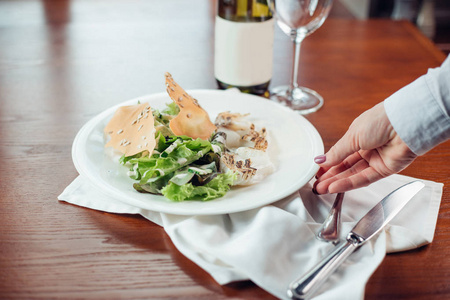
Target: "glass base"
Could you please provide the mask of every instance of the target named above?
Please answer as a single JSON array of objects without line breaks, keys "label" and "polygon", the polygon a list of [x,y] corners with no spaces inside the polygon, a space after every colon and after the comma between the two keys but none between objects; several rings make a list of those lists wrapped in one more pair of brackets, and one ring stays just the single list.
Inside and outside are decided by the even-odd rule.
[{"label": "glass base", "polygon": [[322,97],[316,92],[308,88],[302,87],[294,88],[291,92],[289,86],[281,86],[273,88],[270,92],[270,99],[291,108],[300,114],[305,115],[316,111],[322,107],[324,101]]}]

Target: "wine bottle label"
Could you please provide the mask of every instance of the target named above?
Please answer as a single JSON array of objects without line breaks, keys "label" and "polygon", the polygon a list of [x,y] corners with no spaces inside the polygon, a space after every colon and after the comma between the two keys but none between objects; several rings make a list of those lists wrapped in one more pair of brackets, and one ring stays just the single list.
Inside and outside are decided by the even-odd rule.
[{"label": "wine bottle label", "polygon": [[217,16],[215,27],[215,77],[220,81],[230,85],[239,86],[252,86],[268,82],[272,76],[273,54],[274,22],[274,18],[261,22],[249,22],[251,23],[229,21]]}]

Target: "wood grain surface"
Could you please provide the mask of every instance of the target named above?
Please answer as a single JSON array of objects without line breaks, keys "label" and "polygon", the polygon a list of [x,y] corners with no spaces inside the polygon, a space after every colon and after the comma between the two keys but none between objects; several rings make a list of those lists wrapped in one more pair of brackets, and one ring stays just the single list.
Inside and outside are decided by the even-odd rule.
[{"label": "wood grain surface", "polygon": [[[162,228],[138,216],[105,213],[58,202],[57,197],[77,175],[71,159],[71,145],[76,134],[83,124],[97,114],[113,105],[138,96],[164,91],[164,72],[169,71],[185,89],[216,89],[213,64],[215,1],[63,0],[53,1],[1,0],[0,8],[0,299],[152,299],[168,298],[213,299],[272,299],[271,295],[249,281],[220,286],[205,272],[178,252]],[[327,150],[342,136],[354,118],[444,60],[444,55],[409,23],[386,20],[349,20],[330,17],[320,29],[305,40],[302,50],[299,75],[301,84],[314,89],[324,96],[325,107],[306,118],[319,130]],[[367,283],[365,299],[450,299],[450,191],[450,145],[448,141],[421,157],[401,174],[445,183],[434,241],[430,245],[411,251],[388,255]],[[292,45],[289,38],[276,29],[274,67],[272,86],[288,83],[292,65]]]}]

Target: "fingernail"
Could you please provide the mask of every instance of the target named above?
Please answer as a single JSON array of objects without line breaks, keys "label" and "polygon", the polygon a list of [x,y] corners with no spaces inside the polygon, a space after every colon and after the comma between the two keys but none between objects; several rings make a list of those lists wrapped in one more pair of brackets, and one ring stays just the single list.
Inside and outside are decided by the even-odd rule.
[{"label": "fingernail", "polygon": [[316,188],[318,183],[317,181],[313,183],[312,191],[315,195],[319,195],[319,193],[318,193]]},{"label": "fingernail", "polygon": [[326,156],[324,155],[318,155],[320,156],[316,156],[314,159],[314,161],[316,164],[320,164],[325,162],[326,160]]}]

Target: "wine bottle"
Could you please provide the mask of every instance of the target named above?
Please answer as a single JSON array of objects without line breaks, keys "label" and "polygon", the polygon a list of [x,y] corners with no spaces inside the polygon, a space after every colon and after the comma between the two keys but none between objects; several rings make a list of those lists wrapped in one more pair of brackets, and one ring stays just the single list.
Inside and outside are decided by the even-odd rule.
[{"label": "wine bottle", "polygon": [[266,96],[269,96],[268,88],[272,75],[273,55],[274,21],[266,0],[219,0],[215,26],[215,56],[214,67],[215,75],[219,88],[224,89],[234,87],[238,88],[243,92]]}]

